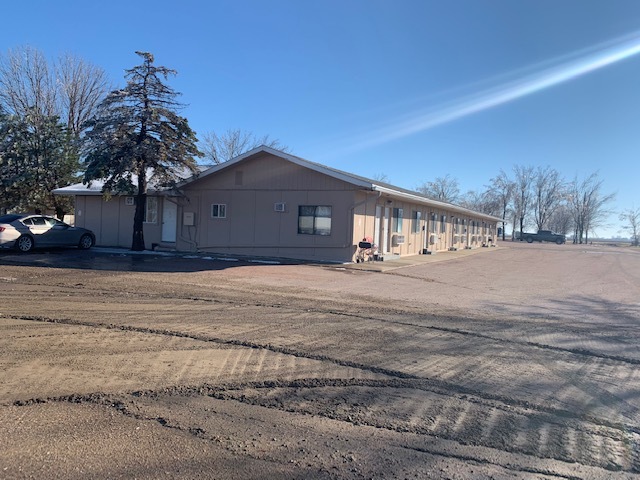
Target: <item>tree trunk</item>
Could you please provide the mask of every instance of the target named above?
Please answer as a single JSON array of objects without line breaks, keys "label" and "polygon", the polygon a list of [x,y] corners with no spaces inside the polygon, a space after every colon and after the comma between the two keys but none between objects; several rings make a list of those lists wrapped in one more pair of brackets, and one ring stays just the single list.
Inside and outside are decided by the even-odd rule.
[{"label": "tree trunk", "polygon": [[146,194],[142,193],[138,193],[136,197],[136,205],[134,217],[134,222],[132,244],[131,250],[136,251],[141,251],[145,250],[144,234],[143,229],[144,220],[146,205]]},{"label": "tree trunk", "polygon": [[56,205],[55,208],[55,212],[56,218],[57,218],[62,221],[64,221],[64,217],[65,213],[64,209],[60,206]]},{"label": "tree trunk", "polygon": [[146,208],[146,170],[144,166],[144,162],[140,162],[143,164],[138,169],[138,190],[136,198],[136,205],[134,218],[133,235],[131,251],[145,251],[145,245],[143,228]]}]

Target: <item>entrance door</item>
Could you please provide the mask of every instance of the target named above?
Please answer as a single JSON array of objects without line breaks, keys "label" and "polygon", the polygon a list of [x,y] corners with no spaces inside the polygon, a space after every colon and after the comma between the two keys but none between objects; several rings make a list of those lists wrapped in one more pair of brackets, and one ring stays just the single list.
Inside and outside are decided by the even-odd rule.
[{"label": "entrance door", "polygon": [[161,238],[162,242],[172,243],[176,243],[177,217],[177,205],[169,200],[166,197],[163,201],[162,226],[162,231]]},{"label": "entrance door", "polygon": [[383,221],[382,236],[382,249],[383,253],[390,253],[389,236],[389,230],[390,208],[385,206],[385,213]]},{"label": "entrance door", "polygon": [[382,214],[382,207],[378,205],[375,209],[374,230],[374,236],[373,241],[380,249],[382,252],[382,247],[380,243],[380,226]]}]

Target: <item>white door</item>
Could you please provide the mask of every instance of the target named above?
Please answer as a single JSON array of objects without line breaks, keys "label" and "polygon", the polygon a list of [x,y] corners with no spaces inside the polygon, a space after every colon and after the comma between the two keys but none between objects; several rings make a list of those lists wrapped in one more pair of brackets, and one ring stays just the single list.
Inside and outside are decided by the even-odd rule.
[{"label": "white door", "polygon": [[173,203],[169,199],[165,198],[163,202],[162,225],[162,234],[161,238],[162,242],[175,243],[176,241],[177,219],[177,204]]},{"label": "white door", "polygon": [[389,228],[390,208],[385,206],[385,215],[383,221],[382,244],[382,253],[390,253],[389,236]]},{"label": "white door", "polygon": [[375,210],[374,229],[374,234],[373,243],[377,245],[381,250],[380,239],[380,223],[382,215],[382,207],[378,205]]}]

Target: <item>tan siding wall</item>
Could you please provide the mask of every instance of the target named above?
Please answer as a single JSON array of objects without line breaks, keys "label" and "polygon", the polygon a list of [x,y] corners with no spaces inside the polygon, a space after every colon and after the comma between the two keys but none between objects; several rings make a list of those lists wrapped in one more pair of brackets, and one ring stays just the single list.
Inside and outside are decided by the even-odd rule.
[{"label": "tan siding wall", "polygon": [[[197,227],[192,232],[195,244],[188,243],[185,227],[179,227],[178,249],[254,255],[275,256],[324,260],[349,260],[355,251],[352,229],[352,213],[358,191],[351,185],[272,156],[266,155],[239,164],[219,173],[192,183],[186,190],[187,200],[179,210],[179,219],[184,211],[194,211],[199,219]],[[332,206],[331,236],[298,234],[298,208],[302,205]],[[211,204],[226,204],[227,219],[211,218]],[[274,208],[274,203],[286,203],[285,212],[277,212]],[[237,184],[241,177],[242,185]]]},{"label": "tan siding wall", "polygon": [[[466,247],[475,248],[487,243],[488,234],[480,232],[480,226],[475,236],[471,230],[471,223],[476,217],[462,215],[447,209],[435,209],[425,205],[392,199],[384,196],[380,197],[369,195],[369,200],[365,199],[365,193],[361,192],[359,198],[360,202],[354,217],[354,246],[365,237],[378,238],[378,248],[382,255],[383,238],[382,240],[385,208],[389,207],[389,229],[386,240],[389,245],[388,253],[401,256],[419,254],[426,248],[430,252],[445,251],[452,247],[460,249]],[[393,228],[394,224],[393,213],[395,208],[403,209],[403,218],[401,232],[395,232]],[[381,207],[382,217],[379,222],[379,234],[375,232],[375,219],[376,205]],[[403,244],[393,245],[393,235],[403,235],[405,240]],[[416,231],[414,231],[414,212],[420,212],[421,216]],[[459,233],[455,235],[455,218],[459,219]],[[432,228],[431,213],[435,214],[435,229]],[[442,219],[445,215],[444,231],[441,231],[443,224]],[[481,226],[483,220],[477,220]],[[465,225],[461,222],[465,218]],[[486,227],[483,232],[489,231]]]},{"label": "tan siding wall", "polygon": [[[75,225],[93,230],[96,237],[96,245],[106,247],[117,247],[130,248],[132,243],[134,206],[126,205],[125,197],[113,197],[108,201],[104,201],[101,196],[76,196],[76,206]],[[158,205],[158,222],[154,224],[143,224],[146,248],[151,248],[152,244],[160,242],[161,234],[161,210],[162,202],[159,198]]]},{"label": "tan siding wall", "polygon": [[[376,239],[382,253],[382,246],[386,241],[389,253],[403,256],[421,253],[425,248],[432,252],[446,250],[453,246],[459,248],[481,246],[491,236],[495,242],[495,224],[488,223],[474,235],[470,230],[473,217],[466,217],[441,207],[435,208],[361,189],[351,184],[297,165],[276,156],[265,154],[245,161],[191,183],[185,189],[185,196],[178,199],[176,250],[285,257],[305,259],[348,261],[355,259],[357,244],[365,237]],[[134,207],[125,205],[125,197],[116,197],[105,203],[100,196],[81,196],[76,199],[76,224],[94,230],[98,245],[130,248],[131,242]],[[298,234],[298,209],[300,205],[332,206],[331,236]],[[146,247],[161,243],[163,201],[158,202],[158,223],[144,225]],[[226,218],[211,218],[211,204],[226,204]],[[393,208],[401,208],[403,212],[401,232],[394,232]],[[183,225],[183,219],[186,212],[195,214],[195,226]],[[465,218],[466,226],[460,224],[458,237],[454,238],[454,218]],[[413,215],[416,211],[421,213],[417,231],[413,227]],[[275,203],[285,203],[285,212],[274,211]],[[432,211],[436,216],[435,233],[430,228]],[[404,243],[393,244],[394,235],[404,236]],[[382,240],[383,226],[388,222],[387,238]],[[381,209],[382,217],[376,222],[376,206]],[[441,215],[446,217],[442,231]]]}]

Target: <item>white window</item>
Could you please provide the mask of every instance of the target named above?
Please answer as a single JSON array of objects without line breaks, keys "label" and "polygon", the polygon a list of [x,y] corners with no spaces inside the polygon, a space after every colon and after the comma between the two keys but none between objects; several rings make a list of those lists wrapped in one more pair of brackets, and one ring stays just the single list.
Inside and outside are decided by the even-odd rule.
[{"label": "white window", "polygon": [[158,223],[158,197],[146,197],[145,207],[145,216],[144,221],[145,223],[156,224]]},{"label": "white window", "polygon": [[211,207],[211,217],[214,218],[226,218],[226,204],[212,204]]}]

